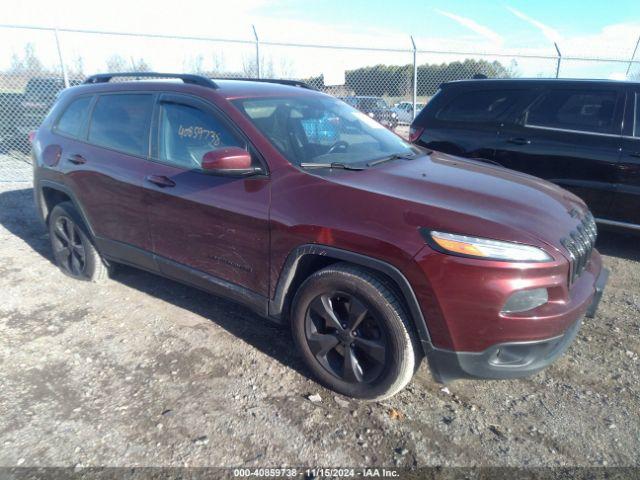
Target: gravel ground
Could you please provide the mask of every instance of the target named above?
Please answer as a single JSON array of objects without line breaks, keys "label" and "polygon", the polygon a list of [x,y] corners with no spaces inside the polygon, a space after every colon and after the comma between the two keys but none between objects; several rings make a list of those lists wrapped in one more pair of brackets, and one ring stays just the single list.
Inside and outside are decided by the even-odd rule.
[{"label": "gravel ground", "polygon": [[[340,466],[517,465],[540,466],[638,466],[640,457],[640,406],[638,373],[640,344],[640,251],[637,238],[603,232],[598,244],[612,275],[596,318],[587,321],[569,352],[549,369],[531,378],[507,381],[456,381],[446,388],[434,382],[425,364],[407,389],[383,403],[364,403],[341,397],[316,385],[294,351],[289,332],[262,319],[239,306],[150,274],[125,267],[103,286],[74,281],[62,275],[52,263],[48,237],[36,219],[29,185],[0,185],[0,466]],[[314,402],[307,397],[318,394],[322,400]]]}]

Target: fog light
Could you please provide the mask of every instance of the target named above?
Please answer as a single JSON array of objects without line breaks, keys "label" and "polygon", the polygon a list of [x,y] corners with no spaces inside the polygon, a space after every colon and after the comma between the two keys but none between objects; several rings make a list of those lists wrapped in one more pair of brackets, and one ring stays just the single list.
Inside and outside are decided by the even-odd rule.
[{"label": "fog light", "polygon": [[537,288],[539,289],[524,290],[518,291],[512,294],[507,301],[502,309],[501,313],[514,313],[528,311],[545,304],[548,300],[548,293],[546,288]]}]

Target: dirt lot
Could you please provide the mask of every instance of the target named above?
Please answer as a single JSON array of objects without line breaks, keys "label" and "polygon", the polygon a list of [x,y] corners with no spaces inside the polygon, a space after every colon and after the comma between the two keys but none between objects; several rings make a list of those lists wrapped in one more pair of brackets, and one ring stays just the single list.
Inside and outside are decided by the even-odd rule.
[{"label": "dirt lot", "polygon": [[[52,263],[47,235],[35,217],[29,184],[16,184],[0,188],[0,466],[115,466],[251,466],[478,465],[638,465],[640,461],[639,377],[640,327],[640,245],[639,238],[603,233],[598,243],[612,275],[597,317],[586,322],[576,342],[561,360],[544,372],[525,380],[451,383],[447,390],[433,382],[425,364],[407,389],[389,401],[371,404],[348,400],[316,385],[293,350],[289,332],[268,323],[239,306],[149,274],[125,268],[104,285],[75,282],[62,275]],[[306,397],[317,392],[323,401],[314,404]]]}]

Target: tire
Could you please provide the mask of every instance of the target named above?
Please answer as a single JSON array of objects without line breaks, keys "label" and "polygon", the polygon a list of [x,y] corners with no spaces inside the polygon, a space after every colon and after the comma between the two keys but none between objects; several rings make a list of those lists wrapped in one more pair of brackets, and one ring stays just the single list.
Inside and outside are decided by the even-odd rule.
[{"label": "tire", "polygon": [[53,209],[48,220],[49,233],[55,262],[62,272],[75,279],[94,282],[100,282],[108,279],[109,269],[95,247],[81,216],[71,201],[58,203]]},{"label": "tire", "polygon": [[398,297],[383,279],[370,271],[345,263],[338,263],[312,274],[300,287],[293,300],[291,321],[294,340],[306,364],[323,385],[346,396],[370,400],[381,400],[392,396],[405,387],[412,377],[420,358],[418,343],[412,325]]}]

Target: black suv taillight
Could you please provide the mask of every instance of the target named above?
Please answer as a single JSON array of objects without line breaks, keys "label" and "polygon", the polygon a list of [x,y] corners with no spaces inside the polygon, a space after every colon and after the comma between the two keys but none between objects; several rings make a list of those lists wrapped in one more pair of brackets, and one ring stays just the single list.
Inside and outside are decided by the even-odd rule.
[{"label": "black suv taillight", "polygon": [[424,131],[424,127],[414,126],[413,125],[410,127],[409,136],[409,141],[413,143],[414,142],[418,140]]}]

